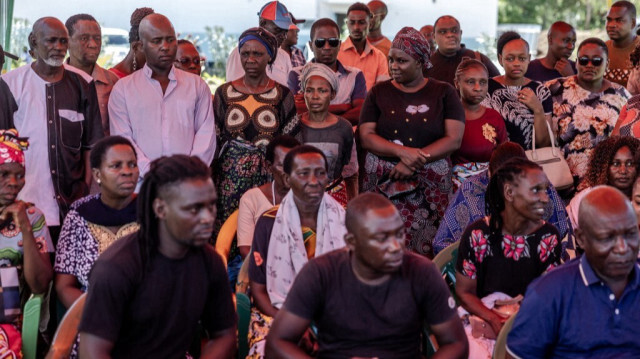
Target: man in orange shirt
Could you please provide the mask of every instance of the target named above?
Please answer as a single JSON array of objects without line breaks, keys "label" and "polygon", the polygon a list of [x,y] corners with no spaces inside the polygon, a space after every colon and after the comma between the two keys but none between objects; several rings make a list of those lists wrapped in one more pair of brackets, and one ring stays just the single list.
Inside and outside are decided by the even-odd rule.
[{"label": "man in orange shirt", "polygon": [[346,21],[349,32],[349,37],[342,44],[338,56],[338,60],[344,65],[358,68],[362,71],[365,77],[367,91],[376,83],[389,79],[387,61],[386,57],[381,51],[377,49],[367,40],[367,36],[371,20],[371,12],[367,6],[361,2],[357,2],[350,6],[347,12],[347,17]]},{"label": "man in orange shirt", "polygon": [[382,34],[381,26],[388,12],[386,4],[384,2],[377,0],[372,0],[367,5],[372,14],[369,29],[369,33],[367,37],[371,44],[382,52],[387,57],[392,43],[387,37]]}]

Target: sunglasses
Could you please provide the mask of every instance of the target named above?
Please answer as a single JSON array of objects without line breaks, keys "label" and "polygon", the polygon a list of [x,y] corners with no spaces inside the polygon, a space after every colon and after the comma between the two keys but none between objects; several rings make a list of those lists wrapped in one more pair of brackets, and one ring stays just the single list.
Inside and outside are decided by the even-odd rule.
[{"label": "sunglasses", "polygon": [[184,66],[188,65],[188,64],[192,63],[197,66],[198,65],[200,65],[201,61],[201,59],[199,58],[192,58],[194,59],[186,58],[182,58],[174,60]]},{"label": "sunglasses", "polygon": [[320,48],[324,47],[327,41],[328,41],[330,47],[336,47],[340,45],[340,39],[338,38],[327,38],[329,39],[321,38],[317,38],[319,39],[315,39],[314,43],[316,47]]},{"label": "sunglasses", "polygon": [[590,61],[595,67],[599,67],[604,61],[604,59],[600,57],[595,57],[591,58],[591,59],[585,56],[581,57],[579,57],[578,60],[579,65],[583,66],[587,66]]}]

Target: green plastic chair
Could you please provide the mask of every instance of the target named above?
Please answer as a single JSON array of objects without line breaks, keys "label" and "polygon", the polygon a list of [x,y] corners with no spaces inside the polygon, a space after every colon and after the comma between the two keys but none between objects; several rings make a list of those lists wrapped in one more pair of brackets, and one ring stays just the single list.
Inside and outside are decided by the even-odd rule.
[{"label": "green plastic chair", "polygon": [[35,359],[36,357],[37,345],[40,321],[43,298],[42,294],[36,295],[32,294],[24,306],[23,315],[23,323],[21,336],[22,338],[22,350],[24,359]]},{"label": "green plastic chair", "polygon": [[236,293],[236,302],[238,318],[238,347],[237,358],[245,359],[249,351],[248,336],[248,332],[250,320],[251,312],[251,303],[250,299],[248,295],[244,293]]},{"label": "green plastic chair", "polygon": [[507,354],[506,347],[507,336],[511,330],[517,314],[513,315],[507,320],[498,334],[494,348],[493,359],[505,359]]}]

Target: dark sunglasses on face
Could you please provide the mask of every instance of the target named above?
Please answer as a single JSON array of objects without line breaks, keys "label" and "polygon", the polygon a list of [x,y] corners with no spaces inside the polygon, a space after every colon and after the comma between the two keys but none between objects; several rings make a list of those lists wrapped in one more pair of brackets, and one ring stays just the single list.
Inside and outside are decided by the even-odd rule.
[{"label": "dark sunglasses on face", "polygon": [[191,58],[182,58],[174,60],[184,66],[186,66],[191,63],[192,63],[197,66],[198,65],[200,65],[201,61],[201,59],[199,58],[189,59]]},{"label": "dark sunglasses on face", "polygon": [[335,47],[339,46],[340,42],[340,38],[327,38],[329,39],[321,38],[317,38],[319,39],[315,39],[314,43],[316,47],[320,48],[324,47],[326,42],[328,42],[330,47]]},{"label": "dark sunglasses on face", "polygon": [[600,57],[595,57],[591,58],[591,59],[585,56],[581,57],[579,57],[578,60],[579,65],[583,66],[587,66],[590,61],[595,67],[601,66],[604,61],[604,59]]}]

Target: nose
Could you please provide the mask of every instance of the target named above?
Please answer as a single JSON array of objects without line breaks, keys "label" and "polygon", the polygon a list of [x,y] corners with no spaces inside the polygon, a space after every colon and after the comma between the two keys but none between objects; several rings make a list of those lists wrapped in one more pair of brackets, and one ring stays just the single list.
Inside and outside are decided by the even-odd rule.
[{"label": "nose", "polygon": [[205,224],[212,224],[215,220],[217,213],[217,211],[216,206],[214,206],[210,208],[204,208],[201,212],[200,219],[200,223]]},{"label": "nose", "polygon": [[399,251],[402,250],[402,245],[401,241],[405,239],[395,236],[393,236],[389,242],[389,248],[388,246],[389,252],[390,252],[394,253]]},{"label": "nose", "polygon": [[627,242],[623,236],[622,235],[618,235],[615,242],[613,250],[616,253],[621,254],[625,254],[630,248]]},{"label": "nose", "polygon": [[481,89],[480,83],[476,82],[473,88],[474,91],[480,91]]},{"label": "nose", "polygon": [[575,46],[576,45],[572,42],[569,42],[566,47],[568,48],[566,49],[570,49],[573,50]]},{"label": "nose", "polygon": [[17,186],[18,182],[17,177],[12,175],[10,175],[8,179],[8,181],[7,185],[12,186]]},{"label": "nose", "polygon": [[100,46],[100,41],[98,41],[92,37],[90,37],[90,38],[87,45],[91,48],[95,48]]}]

